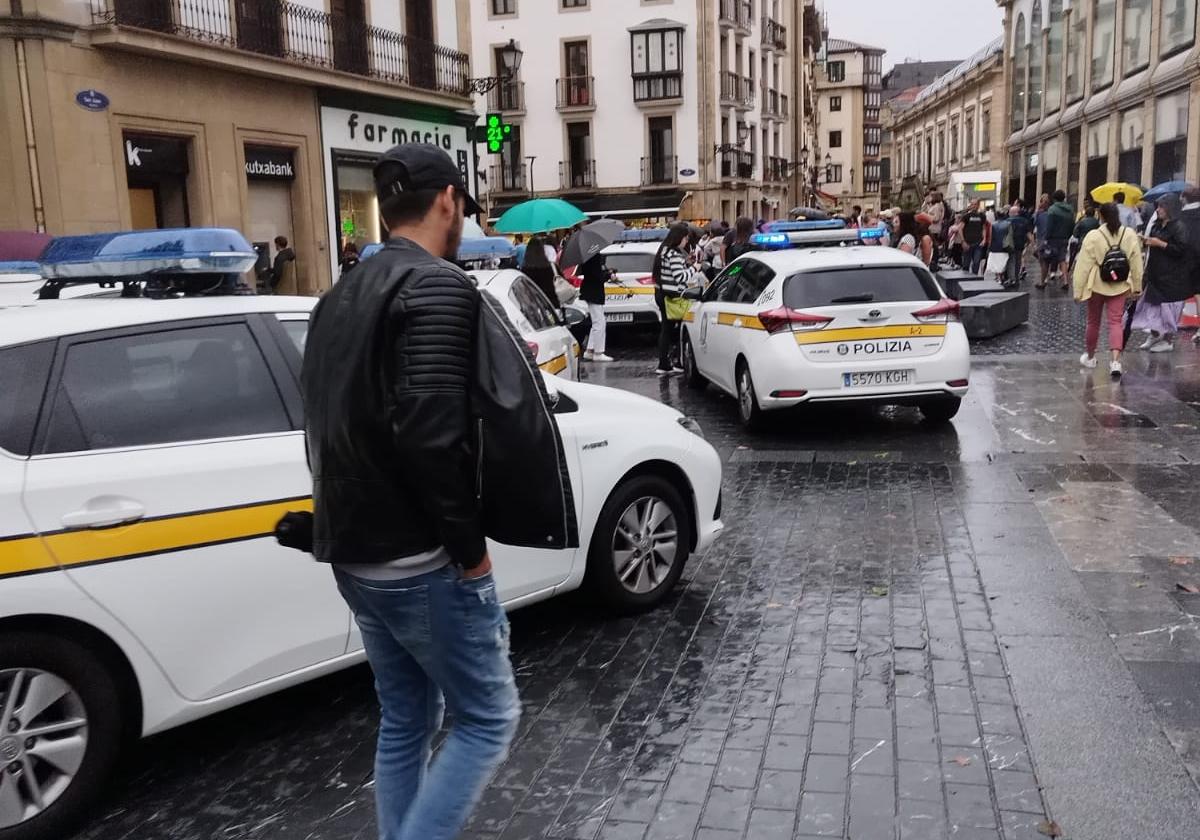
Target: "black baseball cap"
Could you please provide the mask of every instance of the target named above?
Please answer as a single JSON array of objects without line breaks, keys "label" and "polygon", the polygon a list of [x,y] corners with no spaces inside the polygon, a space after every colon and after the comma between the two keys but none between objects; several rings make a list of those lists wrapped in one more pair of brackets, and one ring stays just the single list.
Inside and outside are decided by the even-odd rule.
[{"label": "black baseball cap", "polygon": [[469,193],[458,168],[446,151],[436,145],[420,143],[408,143],[395,146],[384,153],[374,167],[373,172],[377,196],[382,201],[388,196],[407,191],[424,190],[440,190],[453,186],[465,198],[465,215],[474,215],[481,212],[481,208]]}]

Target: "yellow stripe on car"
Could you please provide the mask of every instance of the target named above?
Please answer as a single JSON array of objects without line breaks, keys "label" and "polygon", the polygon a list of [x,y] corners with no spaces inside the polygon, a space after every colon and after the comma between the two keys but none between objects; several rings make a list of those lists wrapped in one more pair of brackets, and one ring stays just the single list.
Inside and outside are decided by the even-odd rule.
[{"label": "yellow stripe on car", "polygon": [[686,322],[695,322],[695,310],[690,310],[684,315],[683,320]]},{"label": "yellow stripe on car", "polygon": [[856,341],[891,338],[918,338],[944,336],[947,330],[945,325],[904,325],[900,326],[856,327],[795,333],[796,344],[804,345],[848,341]]},{"label": "yellow stripe on car", "polygon": [[566,354],[562,354],[539,365],[540,369],[551,374],[557,374],[566,368],[568,364]]},{"label": "yellow stripe on car", "polygon": [[733,313],[727,313],[723,312],[718,314],[717,319],[717,324],[721,325],[758,330],[765,330],[764,326],[756,316]]},{"label": "yellow stripe on car", "polygon": [[613,296],[628,295],[653,295],[655,291],[654,287],[640,286],[605,286],[605,294]]},{"label": "yellow stripe on car", "polygon": [[259,503],[226,509],[194,512],[146,520],[110,528],[61,531],[40,536],[30,535],[0,541],[0,577],[49,570],[59,566],[73,566],[117,560],[272,535],[279,518],[289,511],[313,510],[311,497]]}]

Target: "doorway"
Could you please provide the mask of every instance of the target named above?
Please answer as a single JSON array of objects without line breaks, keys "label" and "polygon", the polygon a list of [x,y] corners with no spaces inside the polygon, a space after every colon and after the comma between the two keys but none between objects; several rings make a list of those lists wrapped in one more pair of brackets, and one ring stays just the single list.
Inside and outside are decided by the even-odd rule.
[{"label": "doorway", "polygon": [[190,225],[190,216],[188,195],[189,143],[188,139],[154,135],[125,133],[123,137],[130,218],[132,229],[153,229],[186,227]]},{"label": "doorway", "polygon": [[437,89],[437,68],[435,58],[435,38],[432,0],[406,0],[405,29],[409,57],[409,81],[413,86],[429,89]]},{"label": "doorway", "polygon": [[334,64],[337,69],[356,74],[365,75],[369,69],[366,39],[367,31],[365,0],[330,0],[330,11],[333,19],[331,23],[334,53]]}]

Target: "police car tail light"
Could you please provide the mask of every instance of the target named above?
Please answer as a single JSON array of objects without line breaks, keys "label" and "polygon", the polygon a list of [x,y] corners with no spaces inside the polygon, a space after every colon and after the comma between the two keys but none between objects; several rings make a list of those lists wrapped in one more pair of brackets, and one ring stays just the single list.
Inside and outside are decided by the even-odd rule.
[{"label": "police car tail light", "polygon": [[923,323],[947,323],[960,321],[960,307],[959,302],[946,298],[929,307],[912,313],[914,318]]},{"label": "police car tail light", "polygon": [[759,313],[758,318],[767,332],[773,334],[784,331],[801,332],[812,331],[822,329],[834,319],[831,317],[813,314],[790,309],[786,307],[780,307],[775,309]]},{"label": "police car tail light", "polygon": [[654,279],[652,275],[639,276],[641,277],[636,278],[637,282],[642,285],[650,286],[654,285]]}]

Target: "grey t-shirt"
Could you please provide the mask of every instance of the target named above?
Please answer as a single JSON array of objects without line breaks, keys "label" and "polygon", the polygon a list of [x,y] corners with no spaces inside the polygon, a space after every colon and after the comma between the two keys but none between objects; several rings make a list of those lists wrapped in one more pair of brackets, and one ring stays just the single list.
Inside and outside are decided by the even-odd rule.
[{"label": "grey t-shirt", "polygon": [[386,563],[374,564],[336,564],[338,569],[361,579],[378,581],[407,579],[438,570],[451,562],[450,556],[442,546],[430,551],[395,559]]}]

